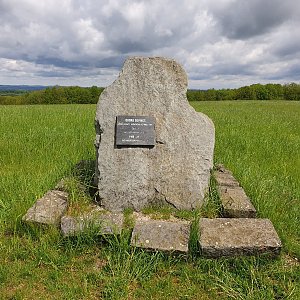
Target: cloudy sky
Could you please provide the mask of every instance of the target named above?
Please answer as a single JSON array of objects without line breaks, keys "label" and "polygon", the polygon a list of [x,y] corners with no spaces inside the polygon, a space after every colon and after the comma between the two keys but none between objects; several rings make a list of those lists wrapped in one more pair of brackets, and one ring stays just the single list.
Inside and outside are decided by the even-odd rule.
[{"label": "cloudy sky", "polygon": [[300,1],[296,0],[152,0],[145,1],[112,0],[0,0],[0,84],[31,84],[54,85],[107,86],[115,79],[126,57],[135,55],[150,56],[165,56],[175,59],[183,65],[188,74],[190,88],[222,88],[237,87],[254,83],[279,82],[277,83],[300,82]]}]

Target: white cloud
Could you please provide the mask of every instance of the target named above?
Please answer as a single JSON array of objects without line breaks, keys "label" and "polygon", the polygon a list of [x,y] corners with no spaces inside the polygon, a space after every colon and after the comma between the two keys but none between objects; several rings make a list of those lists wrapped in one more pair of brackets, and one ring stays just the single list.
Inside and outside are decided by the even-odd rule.
[{"label": "white cloud", "polygon": [[182,63],[187,71],[190,79],[190,86],[199,88],[240,86],[257,82],[280,81],[280,82],[299,81],[300,60],[299,31],[299,21],[300,3],[290,0],[283,1],[275,0],[199,0],[150,0],[146,1],[114,0],[93,1],[89,0],[46,0],[42,1],[28,0],[0,0],[0,84],[56,84],[107,85],[115,78],[125,58],[131,55],[156,55],[172,57]]}]

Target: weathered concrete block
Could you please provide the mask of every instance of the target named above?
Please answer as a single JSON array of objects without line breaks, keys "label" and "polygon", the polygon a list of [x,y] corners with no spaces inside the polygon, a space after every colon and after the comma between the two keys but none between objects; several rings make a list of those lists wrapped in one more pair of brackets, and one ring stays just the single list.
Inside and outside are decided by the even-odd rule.
[{"label": "weathered concrete block", "polygon": [[231,172],[225,169],[214,170],[213,174],[218,186],[225,187],[237,187],[239,186],[239,182],[234,178]]},{"label": "weathered concrete block", "polygon": [[22,220],[28,222],[33,222],[52,225],[59,225],[62,215],[66,212],[68,205],[68,194],[65,192],[57,190],[51,190],[46,193],[42,198],[38,199],[32,207],[28,209],[27,213],[23,216]]},{"label": "weathered concrete block", "polygon": [[227,188],[221,187],[219,190],[220,194],[220,198],[222,203],[224,217],[239,218],[256,218],[256,209],[252,204],[249,197],[246,194],[242,187]]},{"label": "weathered concrete block", "polygon": [[188,246],[190,231],[190,222],[178,221],[174,222],[158,220],[145,220],[143,221],[137,221],[137,222],[133,230],[131,241],[131,245],[134,246],[149,249],[167,251],[174,251],[188,253]]},{"label": "weathered concrete block", "polygon": [[279,238],[270,220],[266,219],[251,219],[243,218],[239,219],[219,218],[213,219],[201,218],[199,224],[199,241],[202,255],[209,257],[234,256],[241,255],[254,255],[264,253],[278,254],[282,246]]},{"label": "weathered concrete block", "polygon": [[120,234],[123,227],[124,219],[124,215],[120,213],[112,213],[95,210],[87,214],[84,214],[80,216],[72,217],[74,216],[63,216],[61,219],[61,231],[64,236],[71,236],[76,235],[85,231],[91,228],[99,231],[99,234]]},{"label": "weathered concrete block", "polygon": [[[98,102],[95,121],[96,133],[95,143],[97,156],[96,177],[101,203],[106,210],[119,211],[129,207],[139,212],[143,207],[153,204],[171,205],[179,209],[191,209],[201,206],[209,184],[210,172],[213,163],[214,135],[214,126],[212,122],[206,115],[196,112],[189,104],[186,97],[187,83],[187,77],[185,72],[179,64],[173,60],[156,57],[135,57],[127,59],[117,80],[103,91]],[[149,147],[129,146],[116,146],[116,136],[115,132],[117,116],[141,116],[150,117],[155,120],[155,137],[154,146]]]}]

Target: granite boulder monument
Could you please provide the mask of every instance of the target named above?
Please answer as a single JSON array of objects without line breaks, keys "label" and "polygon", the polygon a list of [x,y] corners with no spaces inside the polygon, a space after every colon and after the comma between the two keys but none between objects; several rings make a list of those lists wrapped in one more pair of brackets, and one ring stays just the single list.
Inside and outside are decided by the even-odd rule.
[{"label": "granite boulder monument", "polygon": [[97,157],[96,162],[96,173],[95,177],[101,206],[110,211],[121,211],[127,207],[139,211],[146,206],[166,204],[176,208],[190,210],[202,205],[206,193],[209,185],[210,171],[213,165],[214,135],[214,126],[212,122],[206,115],[196,112],[189,104],[186,97],[187,85],[187,76],[183,68],[174,60],[158,57],[133,57],[126,60],[118,78],[102,92],[97,106],[95,122],[96,134],[95,144]]}]

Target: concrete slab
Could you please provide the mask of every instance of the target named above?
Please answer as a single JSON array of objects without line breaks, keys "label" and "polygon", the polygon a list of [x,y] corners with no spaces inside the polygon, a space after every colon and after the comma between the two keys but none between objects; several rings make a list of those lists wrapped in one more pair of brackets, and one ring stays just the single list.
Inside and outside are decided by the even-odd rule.
[{"label": "concrete slab", "polygon": [[134,246],[149,249],[167,251],[173,251],[187,253],[190,233],[190,223],[183,221],[179,221],[174,222],[158,220],[142,220],[137,222],[133,230],[131,241],[131,245]]},{"label": "concrete slab", "polygon": [[237,187],[239,186],[239,182],[236,180],[232,174],[232,172],[226,169],[221,165],[219,165],[215,171],[214,170],[213,175],[216,181],[218,186],[233,187]]},{"label": "concrete slab", "polygon": [[264,253],[268,253],[276,255],[280,252],[282,246],[279,238],[270,220],[266,219],[252,219],[242,218],[238,219],[220,218],[213,219],[201,218],[199,224],[199,242],[202,255],[209,257],[236,256],[241,255],[254,255]]},{"label": "concrete slab", "polygon": [[31,222],[52,225],[59,225],[62,215],[66,212],[68,205],[68,194],[65,192],[57,190],[51,190],[46,193],[42,198],[38,199],[32,207],[28,209],[27,213],[23,216],[22,220],[26,222]]},{"label": "concrete slab", "polygon": [[256,218],[256,209],[252,204],[250,198],[246,194],[243,188],[239,187],[230,188],[224,187],[220,187],[219,190],[220,198],[222,203],[223,209],[223,213],[224,217],[237,218]]},{"label": "concrete slab", "polygon": [[99,234],[120,234],[123,227],[124,219],[124,215],[121,213],[117,213],[105,212],[96,210],[89,213],[74,217],[75,216],[63,216],[61,219],[61,229],[63,236],[73,236],[92,228],[96,230],[99,230]]}]

